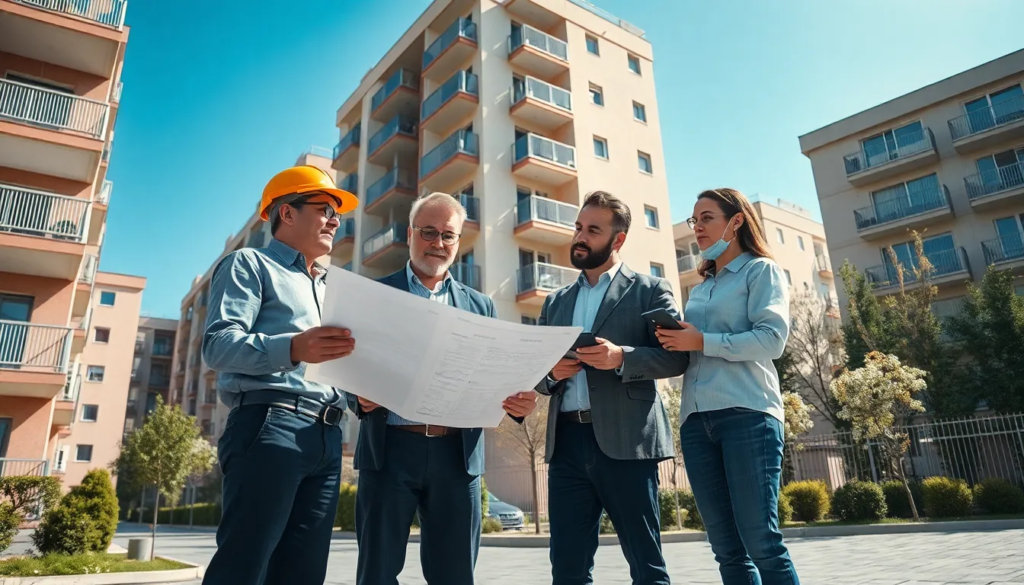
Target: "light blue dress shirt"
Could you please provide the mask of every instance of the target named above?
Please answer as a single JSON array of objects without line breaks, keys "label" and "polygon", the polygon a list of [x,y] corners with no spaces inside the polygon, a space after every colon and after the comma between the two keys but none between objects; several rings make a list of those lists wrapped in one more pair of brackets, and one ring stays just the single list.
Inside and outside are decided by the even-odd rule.
[{"label": "light blue dress shirt", "polygon": [[221,400],[229,406],[234,406],[244,391],[272,389],[280,390],[341,407],[346,404],[346,395],[333,387],[304,379],[306,363],[291,362],[291,339],[299,333],[321,325],[321,305],[325,290],[326,268],[314,264],[315,277],[308,272],[304,255],[278,240],[272,239],[265,248],[246,248],[228,254],[218,265],[212,278],[207,320],[202,343],[202,355],[208,366],[217,372],[217,385]]},{"label": "light blue dress shirt", "polygon": [[690,362],[684,377],[680,418],[683,422],[691,413],[740,407],[766,413],[784,422],[784,417],[778,375],[772,361],[782,355],[789,332],[789,285],[785,274],[773,260],[744,253],[724,267],[717,276],[710,276],[692,290],[684,312],[684,320],[697,328],[704,335],[704,351],[690,351]]},{"label": "light blue dress shirt", "polygon": [[[451,305],[450,291],[452,279],[450,272],[446,274],[444,279],[436,286],[434,290],[428,289],[415,274],[411,267],[411,263],[407,261],[406,270],[409,292],[421,297],[446,305]],[[408,420],[389,410],[387,420],[387,425],[413,425],[424,424]]]},{"label": "light blue dress shirt", "polygon": [[[595,319],[604,298],[610,286],[611,282],[620,270],[621,263],[617,263],[600,277],[596,285],[591,286],[584,272],[579,275],[578,282],[579,289],[573,313],[572,326],[582,327],[584,332],[592,332]],[[589,386],[585,369],[581,369],[575,376],[566,380],[565,387],[560,407],[560,412],[567,412],[591,409]]]}]

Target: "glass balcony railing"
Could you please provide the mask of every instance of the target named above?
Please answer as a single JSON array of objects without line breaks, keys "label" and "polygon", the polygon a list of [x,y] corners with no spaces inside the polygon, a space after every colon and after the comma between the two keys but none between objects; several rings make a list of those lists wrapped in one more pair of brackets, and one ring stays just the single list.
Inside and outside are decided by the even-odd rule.
[{"label": "glass balcony railing", "polygon": [[818,254],[815,261],[817,270],[821,272],[827,271],[831,272],[832,268],[830,263],[830,259],[824,254]]},{"label": "glass balcony railing", "polygon": [[92,285],[94,283],[98,267],[98,256],[94,255],[86,255],[79,277],[79,282]]},{"label": "glass balcony railing", "polygon": [[[934,268],[931,278],[939,278],[968,270],[968,264],[965,251],[961,247],[931,252],[925,255]],[[869,268],[865,270],[868,282],[877,288],[881,289],[899,286],[898,272],[895,266],[888,262],[882,265]],[[911,264],[903,267],[903,278],[905,284],[911,284],[917,281],[917,277],[914,271],[916,259]]]},{"label": "glass balcony railing", "polygon": [[358,177],[357,173],[350,173],[344,177],[338,185],[339,188],[353,194],[358,193]]},{"label": "glass balcony railing", "polygon": [[1015,188],[1024,187],[1024,161],[1011,165],[987,170],[977,174],[965,177],[964,181],[969,198],[975,200]]},{"label": "glass balcony railing", "polygon": [[954,142],[980,133],[1024,119],[1024,96],[1021,96],[997,102],[988,107],[968,113],[955,119],[949,120],[948,124]]},{"label": "glass balcony railing", "polygon": [[408,226],[405,224],[393,223],[385,227],[367,239],[363,244],[362,251],[362,255],[364,259],[369,257],[395,244],[407,244],[407,236]]},{"label": "glass balcony railing", "polygon": [[458,154],[464,154],[474,157],[479,157],[478,138],[475,133],[464,130],[458,130],[420,159],[420,179],[428,176]]},{"label": "glass balcony railing", "polygon": [[517,294],[521,294],[535,291],[550,292],[572,283],[579,277],[579,270],[543,263],[534,263],[527,266],[522,267],[517,270]]},{"label": "glass balcony railing", "polygon": [[445,104],[460,92],[478,96],[478,76],[464,71],[459,71],[444,83],[428,97],[424,101],[421,107],[421,120],[426,120],[440,109]]},{"label": "glass balcony railing", "polygon": [[356,124],[339,142],[335,147],[333,151],[333,159],[337,160],[340,155],[350,147],[354,146],[358,147],[361,133],[361,124]]},{"label": "glass balcony railing", "polygon": [[111,194],[112,196],[113,182],[109,180],[104,180],[100,190],[96,193],[95,200],[98,203],[102,205],[109,205]]},{"label": "glass balcony railing", "polygon": [[399,88],[404,87],[417,91],[419,87],[419,80],[417,75],[411,71],[404,69],[399,69],[392,74],[385,82],[384,86],[375,93],[371,99],[371,111],[374,112],[392,95],[397,92]]},{"label": "glass balcony railing", "polygon": [[568,46],[566,42],[527,25],[522,25],[518,28],[514,29],[508,39],[508,51],[510,55],[524,45],[529,46],[563,61],[568,61]]},{"label": "glass balcony railing", "polygon": [[577,206],[546,198],[535,196],[531,196],[519,200],[516,207],[516,226],[532,221],[542,221],[562,226],[570,229],[574,229],[579,210]]},{"label": "glass balcony railing", "polygon": [[571,92],[532,77],[527,77],[522,80],[516,80],[513,86],[513,106],[526,98],[531,98],[554,106],[570,112],[572,111]]},{"label": "glass balcony railing", "polygon": [[921,131],[899,136],[899,145],[894,147],[886,146],[880,150],[875,150],[864,148],[857,152],[845,156],[844,160],[847,176],[860,172],[927,151],[935,149],[934,137],[930,129],[925,128]]},{"label": "glass balcony railing", "polygon": [[123,26],[127,4],[127,0],[13,0],[19,3],[54,12],[66,14],[120,30]]},{"label": "glass balcony railing", "polygon": [[477,265],[462,263],[456,263],[451,266],[449,270],[452,277],[457,281],[477,291],[482,292],[482,285],[481,268]]},{"label": "glass balcony railing", "polygon": [[370,206],[385,194],[395,189],[403,189],[415,192],[417,187],[415,177],[411,170],[395,167],[388,172],[380,179],[374,182],[366,191],[366,206]]},{"label": "glass balcony railing", "polygon": [[90,202],[85,199],[52,194],[9,185],[0,184],[0,232],[5,232],[82,243],[87,232],[86,227]]},{"label": "glass balcony railing", "polygon": [[57,130],[69,130],[82,133],[96,139],[101,139],[105,130],[109,107],[106,103],[79,96],[4,79],[0,79],[0,116],[40,127]]},{"label": "glass balcony railing", "polygon": [[336,243],[347,238],[355,238],[355,218],[347,218],[342,220],[335,234],[334,241]]},{"label": "glass balcony railing", "polygon": [[373,154],[390,139],[400,134],[415,138],[417,134],[417,121],[412,118],[404,116],[396,116],[369,139],[368,149],[371,156]]},{"label": "glass balcony railing", "polygon": [[467,221],[480,222],[480,201],[478,197],[464,193],[457,196],[457,197],[467,212]]},{"label": "glass balcony railing", "polygon": [[876,226],[896,222],[917,215],[949,207],[949,191],[943,184],[937,188],[922,190],[907,198],[877,203],[872,206],[859,209],[854,211],[857,230],[863,230]]},{"label": "glass balcony railing", "polygon": [[627,21],[623,20],[585,0],[569,0],[569,2],[578,6],[618,26],[624,30],[641,38],[645,38],[645,32],[641,29],[632,24]]},{"label": "glass balcony railing", "polygon": [[477,42],[477,27],[475,23],[464,18],[460,18],[447,29],[428,47],[423,56],[422,67],[425,70],[448,48],[462,38]]},{"label": "glass balcony railing", "polygon": [[529,157],[539,158],[569,169],[576,170],[575,148],[532,133],[522,136],[514,142],[514,150],[513,165]]},{"label": "glass balcony railing", "polygon": [[688,273],[697,269],[697,262],[694,256],[687,254],[677,258],[677,269],[680,274]]},{"label": "glass balcony railing", "polygon": [[999,238],[982,242],[982,246],[987,266],[988,265],[1024,259],[1024,232],[1002,234]]}]

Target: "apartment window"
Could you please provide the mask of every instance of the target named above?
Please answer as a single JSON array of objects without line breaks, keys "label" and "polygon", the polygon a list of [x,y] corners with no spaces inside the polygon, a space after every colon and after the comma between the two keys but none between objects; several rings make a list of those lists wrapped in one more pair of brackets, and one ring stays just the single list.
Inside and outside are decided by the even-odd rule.
[{"label": "apartment window", "polygon": [[634,101],[633,104],[633,115],[635,120],[640,121],[646,123],[647,121],[645,107],[644,105]]},{"label": "apartment window", "polygon": [[[937,274],[941,275],[956,272],[962,269],[962,265],[956,251],[955,243],[952,234],[942,234],[923,240],[923,252],[933,266]],[[909,241],[893,245],[892,248],[898,262],[908,274],[917,267],[917,257],[913,242]],[[884,248],[880,250],[886,277],[890,282],[896,281],[896,268],[887,249]]]},{"label": "apartment window", "polygon": [[91,462],[92,458],[93,450],[93,445],[76,445],[76,462]]},{"label": "apartment window", "polygon": [[94,341],[97,343],[108,343],[110,335],[110,328],[102,328],[96,327],[94,335]]},{"label": "apartment window", "polygon": [[640,171],[649,174],[653,174],[653,168],[650,156],[648,154],[638,151],[638,165]]},{"label": "apartment window", "polygon": [[94,405],[86,404],[82,406],[80,420],[84,422],[97,422],[98,418],[98,411],[99,405]]},{"label": "apartment window", "polygon": [[790,287],[793,285],[791,274],[789,270],[784,270],[787,280],[788,283]]},{"label": "apartment window", "polygon": [[594,136],[593,140],[595,156],[599,158],[607,160],[609,158],[608,145],[606,140],[602,138]]},{"label": "apartment window", "polygon": [[645,214],[647,225],[648,227],[656,229],[659,227],[658,221],[657,210],[654,208],[645,205]]},{"label": "apartment window", "polygon": [[779,244],[785,244],[784,234],[782,229],[777,227],[776,231],[777,235],[777,240]]},{"label": "apartment window", "polygon": [[988,94],[964,104],[964,110],[968,115],[972,132],[978,132],[997,124],[1001,124],[1016,118],[1024,108],[1020,101],[1024,94],[1022,86],[1018,84],[1005,89]]},{"label": "apartment window", "polygon": [[650,263],[650,274],[655,277],[664,278],[664,267],[660,264],[654,263]]},{"label": "apartment window", "polygon": [[798,235],[798,246],[801,251],[805,251],[805,246],[804,242],[803,237]]},{"label": "apartment window", "polygon": [[533,317],[525,315],[521,315],[521,323],[527,325],[537,325],[537,319]]},{"label": "apartment window", "polygon": [[114,306],[115,302],[116,294],[115,292],[107,291],[102,291],[100,295],[100,305],[105,306]]},{"label": "apartment window", "polygon": [[603,93],[603,89],[599,86],[590,83],[589,89],[593,103],[600,106],[604,105]]},{"label": "apartment window", "polygon": [[586,35],[586,47],[588,52],[595,55],[600,55],[599,48],[599,42],[597,38],[590,35]]},{"label": "apartment window", "polygon": [[996,153],[976,160],[976,167],[978,171],[980,181],[975,181],[974,185],[968,185],[969,193],[975,195],[990,194],[1024,185],[1024,146]]},{"label": "apartment window", "polygon": [[104,378],[105,368],[104,366],[99,366],[89,365],[87,368],[87,381],[92,382],[102,382]]},{"label": "apartment window", "polygon": [[633,55],[628,55],[628,66],[631,71],[639,75],[641,74],[640,59]]},{"label": "apartment window", "polygon": [[[862,147],[867,169],[907,155],[922,151],[926,143],[923,126],[919,120],[906,125],[885,131],[885,132],[862,141]],[[847,160],[847,174],[862,170],[858,160]]]}]

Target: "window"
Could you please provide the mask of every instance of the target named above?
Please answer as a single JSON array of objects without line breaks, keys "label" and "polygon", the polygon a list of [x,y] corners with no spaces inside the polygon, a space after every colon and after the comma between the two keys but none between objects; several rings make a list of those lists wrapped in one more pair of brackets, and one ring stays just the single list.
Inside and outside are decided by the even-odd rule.
[{"label": "window", "polygon": [[801,251],[805,251],[805,246],[804,242],[803,237],[798,235],[798,246]]},{"label": "window", "polygon": [[[874,167],[896,159],[920,152],[926,149],[930,144],[926,138],[921,121],[916,121],[890,130],[862,141],[862,148],[864,156],[864,165],[868,168]],[[851,174],[862,170],[860,159],[847,159],[847,173]]]},{"label": "window", "polygon": [[77,445],[76,452],[76,457],[75,461],[80,462],[91,462],[92,459],[93,447],[92,445]]},{"label": "window", "polygon": [[599,86],[590,83],[589,89],[593,103],[600,106],[604,106],[603,93],[603,89]]},{"label": "window", "polygon": [[946,199],[942,192],[940,183],[936,173],[927,176],[902,183],[871,193],[873,205],[866,217],[859,212],[854,212],[859,230],[875,225],[889,222],[940,208],[946,204]]},{"label": "window", "polygon": [[97,366],[89,365],[87,368],[87,381],[92,382],[102,382],[104,378],[105,366]]},{"label": "window", "polygon": [[645,106],[634,101],[633,104],[633,115],[635,120],[647,123],[646,113],[645,110]]},{"label": "window", "polygon": [[594,146],[594,152],[596,157],[607,160],[609,157],[607,141],[605,139],[594,136],[593,140]]},{"label": "window", "polygon": [[651,207],[645,206],[645,215],[648,228],[649,227],[657,229],[659,226],[658,221],[657,210]]},{"label": "window", "polygon": [[84,422],[96,422],[98,418],[98,405],[92,405],[86,404],[82,406],[80,420]]},{"label": "window", "polygon": [[781,228],[777,228],[776,230],[777,236],[777,240],[779,244],[784,244],[785,242],[783,230]]},{"label": "window", "polygon": [[94,341],[97,343],[108,343],[110,335],[110,328],[102,328],[96,327],[94,335]]},{"label": "window", "polygon": [[66,467],[69,456],[70,446],[66,445],[62,445],[57,451],[55,455],[55,470],[62,472],[66,471]]},{"label": "window", "polygon": [[791,274],[789,270],[784,270],[789,286],[793,285]]},{"label": "window", "polygon": [[653,174],[653,169],[651,160],[650,155],[642,152],[638,151],[638,165],[640,171],[649,174]]},{"label": "window", "polygon": [[521,323],[528,325],[537,325],[537,319],[533,317],[525,315],[521,315]]},{"label": "window", "polygon": [[661,264],[653,263],[653,261],[650,265],[650,274],[655,277],[664,278],[664,268]]},{"label": "window", "polygon": [[105,306],[114,306],[115,302],[116,294],[115,292],[107,291],[102,291],[100,295],[100,305]]},{"label": "window", "polygon": [[996,153],[976,160],[976,165],[979,175],[968,187],[969,194],[974,196],[987,195],[1014,188],[1024,184],[1024,146]]},{"label": "window", "polygon": [[628,55],[628,66],[631,71],[637,74],[641,74],[640,63],[640,59],[633,55]]},{"label": "window", "polygon": [[599,42],[597,38],[590,35],[586,35],[586,47],[588,52],[595,55],[600,55],[599,48]]}]

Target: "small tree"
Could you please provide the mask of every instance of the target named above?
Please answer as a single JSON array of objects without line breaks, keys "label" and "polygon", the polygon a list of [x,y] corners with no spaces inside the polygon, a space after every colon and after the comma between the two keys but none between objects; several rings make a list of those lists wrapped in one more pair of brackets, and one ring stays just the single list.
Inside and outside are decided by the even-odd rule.
[{"label": "small tree", "polygon": [[539,396],[535,411],[520,424],[506,417],[496,430],[499,442],[511,448],[520,454],[530,464],[533,507],[533,517],[536,534],[541,533],[540,525],[538,472],[537,468],[543,461],[545,448],[549,398],[545,396]]},{"label": "small tree", "polygon": [[891,468],[902,482],[915,521],[920,520],[904,468],[904,456],[909,444],[908,434],[901,430],[901,425],[915,413],[924,411],[923,404],[913,396],[927,389],[924,371],[901,364],[898,357],[871,351],[866,357],[864,367],[847,371],[832,382],[832,391],[842,408],[838,415],[851,423],[855,439],[876,441]]},{"label": "small tree", "polygon": [[95,537],[89,542],[89,549],[95,552],[106,552],[111,543],[117,528],[119,508],[116,494],[108,469],[93,469],[86,474],[80,485],[73,487],[65,499],[68,505],[77,505],[83,509],[95,525],[96,531]]},{"label": "small tree", "polygon": [[[788,455],[792,455],[793,451],[799,451],[803,449],[803,445],[796,442],[797,437],[810,431],[814,424],[810,416],[811,407],[804,402],[800,394],[796,392],[788,391],[782,393],[784,413],[785,443],[791,446]],[[794,457],[789,456],[784,452],[783,472],[784,476],[784,483],[792,479],[794,475]]]},{"label": "small tree", "polygon": [[681,445],[681,403],[683,378],[675,378],[665,384],[662,396],[668,416],[673,439],[674,453],[672,475],[672,490],[676,512],[677,530],[683,530],[683,518],[681,512],[682,504],[680,500],[677,480],[679,472],[684,469],[683,455]]},{"label": "small tree", "polygon": [[[208,471],[216,460],[213,448],[202,438],[194,417],[187,415],[176,405],[172,408],[164,404],[162,398],[158,396],[156,409],[152,412],[142,427],[133,432],[122,446],[120,456],[110,465],[116,472],[132,479],[135,489],[150,485],[156,486],[158,500],[162,493],[170,504],[175,505],[188,476]],[[159,506],[154,503],[152,531],[155,546]]]},{"label": "small tree", "polygon": [[777,370],[782,366],[785,370],[779,370],[780,388],[783,392],[797,392],[828,421],[839,429],[848,425],[837,416],[839,408],[830,390],[830,383],[846,361],[844,337],[837,311],[818,295],[813,293],[806,293],[794,298],[791,302],[790,313],[794,323],[791,329],[783,357],[775,363]]}]

